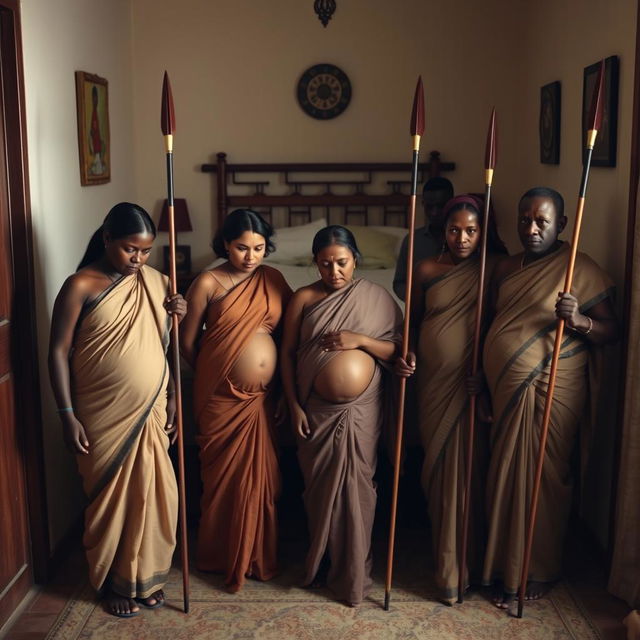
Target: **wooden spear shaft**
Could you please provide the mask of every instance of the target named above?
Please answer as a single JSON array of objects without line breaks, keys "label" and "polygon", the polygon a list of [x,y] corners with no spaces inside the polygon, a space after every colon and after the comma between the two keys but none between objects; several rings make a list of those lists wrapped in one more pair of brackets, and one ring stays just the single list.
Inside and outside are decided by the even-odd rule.
[{"label": "wooden spear shaft", "polygon": [[[487,244],[490,209],[491,190],[496,157],[496,115],[493,109],[489,125],[486,148],[485,173],[485,194],[480,253],[477,297],[471,373],[474,377],[478,371],[479,356],[484,303]],[[471,491],[475,429],[476,395],[470,397],[468,417],[468,425],[465,461],[465,477],[463,503],[463,515],[461,539],[459,554],[458,603],[463,603],[466,584],[469,518],[471,499]]]},{"label": "wooden spear shaft", "polygon": [[[181,547],[181,557],[183,581],[183,606],[185,614],[189,612],[189,575],[186,504],[184,450],[181,383],[180,366],[179,337],[178,318],[175,314],[172,318],[171,337],[171,360],[175,388],[177,441],[179,505],[179,523]],[[165,139],[167,183],[167,194],[169,234],[170,280],[170,293],[174,296],[177,292],[176,255],[176,245],[174,199],[173,152],[173,133],[175,126],[173,112],[173,102],[168,78],[166,71],[163,86],[162,126]]]},{"label": "wooden spear shaft", "polygon": [[[518,618],[522,618],[533,540],[541,482],[550,418],[557,375],[557,370],[565,323],[565,319],[559,318],[557,322],[554,346],[551,362],[548,387],[541,429],[539,450],[530,507],[528,528],[522,565],[522,569],[518,599]],[[602,61],[593,97],[588,121],[590,125],[587,134],[586,157],[584,161],[576,213],[576,217],[564,287],[564,292],[570,292],[572,285],[586,195],[586,191],[593,149],[598,131],[601,127],[604,74],[604,61]]]},{"label": "wooden spear shaft", "polygon": [[[402,346],[402,357],[406,360],[409,348],[410,314],[413,267],[415,216],[420,139],[424,131],[424,102],[422,81],[419,77],[415,92],[411,120],[410,131],[413,138],[412,174],[411,194],[409,204],[409,217],[408,244],[406,268],[405,306]],[[404,419],[404,408],[406,385],[406,378],[400,378],[396,427],[396,439],[390,520],[389,538],[385,590],[384,610],[389,610],[393,569],[396,521]]]}]

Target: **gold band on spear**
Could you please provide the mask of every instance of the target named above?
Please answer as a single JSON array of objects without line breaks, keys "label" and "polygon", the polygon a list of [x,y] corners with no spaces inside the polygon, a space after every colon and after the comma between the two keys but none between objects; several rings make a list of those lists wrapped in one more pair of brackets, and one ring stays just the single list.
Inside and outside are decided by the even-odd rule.
[{"label": "gold band on spear", "polygon": [[[185,613],[189,613],[189,577],[185,482],[184,451],[181,386],[178,318],[173,314],[171,333],[171,362],[175,386],[176,408],[177,442],[179,502],[179,521],[183,582],[183,604]],[[175,118],[172,94],[168,75],[165,70],[162,93],[161,128],[165,141],[167,180],[167,195],[169,230],[170,282],[170,293],[174,296],[177,292],[176,259],[175,251],[176,245],[174,203],[173,156],[173,136],[175,129]]]},{"label": "gold band on spear", "polygon": [[[520,589],[518,599],[518,617],[522,618],[533,539],[544,458],[557,372],[559,356],[565,325],[565,320],[560,317],[557,321],[556,335],[550,370],[548,387],[541,431],[539,453],[530,507],[529,522],[523,559]],[[576,217],[563,293],[569,293],[571,289],[586,196],[587,183],[593,150],[598,132],[601,128],[603,111],[605,63],[602,59],[587,120],[588,126],[586,145],[586,154],[584,162],[577,205]]]},{"label": "gold band on spear", "polygon": [[[477,300],[476,306],[475,329],[472,356],[471,375],[475,376],[478,371],[479,356],[483,315],[483,308],[485,293],[485,274],[491,191],[497,151],[496,136],[496,115],[494,107],[491,115],[487,137],[485,152],[485,188],[484,211],[482,227]],[[475,431],[476,396],[472,395],[469,404],[465,476],[463,503],[463,516],[461,542],[459,553],[458,603],[462,603],[464,591],[466,587],[468,534],[471,493],[471,485]]]},{"label": "gold band on spear", "polygon": [[[422,80],[420,76],[417,83],[413,102],[410,126],[410,133],[413,143],[411,194],[409,202],[409,218],[408,245],[406,269],[407,275],[405,293],[405,309],[402,346],[402,357],[406,360],[409,347],[409,332],[413,263],[416,200],[418,167],[420,140],[424,132],[424,97]],[[400,378],[396,430],[396,441],[390,523],[388,554],[385,587],[385,593],[384,610],[389,610],[390,597],[393,568],[396,519],[403,430],[406,378]]]}]

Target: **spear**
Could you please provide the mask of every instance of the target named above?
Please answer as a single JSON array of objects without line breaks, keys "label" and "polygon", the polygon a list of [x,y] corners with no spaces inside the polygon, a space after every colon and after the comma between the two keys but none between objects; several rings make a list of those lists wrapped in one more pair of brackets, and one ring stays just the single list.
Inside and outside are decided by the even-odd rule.
[{"label": "spear", "polygon": [[[410,134],[413,139],[413,151],[411,193],[409,203],[409,218],[408,245],[406,269],[407,275],[405,293],[405,309],[402,346],[402,357],[406,360],[409,347],[409,328],[413,266],[414,238],[418,166],[420,139],[424,132],[424,97],[421,76],[419,76],[414,95],[410,126]],[[398,398],[398,407],[396,427],[396,442],[394,474],[392,496],[385,594],[384,609],[388,611],[389,607],[393,567],[396,519],[400,466],[401,458],[405,392],[406,388],[406,378],[401,377]]]},{"label": "spear", "polygon": [[[483,308],[485,285],[485,273],[491,190],[494,170],[496,163],[496,115],[494,107],[490,119],[485,151],[485,189],[484,212],[482,223],[482,229],[478,286],[475,322],[475,330],[472,354],[472,364],[471,371],[473,377],[477,374],[483,313]],[[476,395],[470,397],[468,420],[468,437],[466,449],[465,485],[459,570],[458,593],[458,603],[462,603],[467,569],[467,555],[469,516],[471,497],[471,484],[475,425]]]},{"label": "spear", "polygon": [[[565,324],[565,320],[560,317],[557,321],[556,334],[552,358],[540,439],[540,445],[530,509],[529,521],[522,567],[521,582],[518,601],[518,617],[521,618],[523,614],[524,600],[528,576],[540,486],[551,411],[556,380],[558,362]],[[587,184],[592,155],[597,135],[602,123],[603,109],[603,92],[605,69],[605,63],[602,59],[594,91],[587,121],[588,127],[586,145],[586,156],[584,161],[577,205],[575,225],[571,245],[571,249],[565,279],[564,292],[570,292],[571,288],[583,213],[586,195]]]},{"label": "spear", "polygon": [[[178,471],[179,501],[179,523],[181,542],[182,569],[183,579],[183,604],[185,613],[189,613],[189,576],[186,509],[184,453],[182,410],[178,316],[172,315],[171,346],[172,366],[175,388],[176,408]],[[173,134],[175,130],[175,118],[172,94],[168,75],[165,70],[163,82],[162,95],[161,127],[165,142],[167,178],[169,234],[170,275],[170,291],[172,296],[177,293],[176,259],[175,252],[176,243],[175,228],[174,202],[173,155]]]}]

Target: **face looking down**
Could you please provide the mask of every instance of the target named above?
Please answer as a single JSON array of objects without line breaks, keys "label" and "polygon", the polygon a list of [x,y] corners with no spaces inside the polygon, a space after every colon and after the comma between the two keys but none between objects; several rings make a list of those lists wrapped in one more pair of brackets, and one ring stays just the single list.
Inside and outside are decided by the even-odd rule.
[{"label": "face looking down", "polygon": [[316,255],[315,260],[322,282],[328,289],[335,290],[339,289],[347,285],[353,278],[353,273],[356,266],[356,262],[353,254],[350,249],[340,244],[332,244],[320,250]]},{"label": "face looking down", "polygon": [[232,266],[237,270],[246,273],[250,273],[256,269],[262,262],[264,258],[266,249],[266,241],[264,237],[257,233],[248,230],[229,242],[225,242],[225,247],[228,253],[228,259]]},{"label": "face looking down", "polygon": [[112,239],[107,231],[104,236],[105,246],[105,255],[115,271],[125,276],[135,274],[147,261],[149,257],[155,237],[148,232],[123,237],[125,238]]}]

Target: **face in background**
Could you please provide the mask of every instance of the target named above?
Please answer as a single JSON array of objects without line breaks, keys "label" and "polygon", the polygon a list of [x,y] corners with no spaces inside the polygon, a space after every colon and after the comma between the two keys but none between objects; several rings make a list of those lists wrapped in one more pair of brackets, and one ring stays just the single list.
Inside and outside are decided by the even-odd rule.
[{"label": "face in background", "polygon": [[240,236],[228,242],[225,241],[225,247],[228,253],[228,260],[232,267],[238,271],[249,274],[255,270],[262,262],[264,258],[266,247],[266,241],[264,237],[257,233],[248,230],[243,232]]},{"label": "face in background", "polygon": [[151,233],[147,232],[131,235],[116,239],[112,239],[109,233],[105,232],[104,236],[105,246],[105,256],[115,271],[123,275],[131,275],[136,273],[147,261],[149,257],[155,237]]},{"label": "face in background", "polygon": [[326,288],[333,290],[337,290],[347,285],[352,281],[356,263],[354,256],[350,249],[340,244],[332,244],[320,250],[315,257],[315,261],[322,281]]},{"label": "face in background", "polygon": [[481,235],[481,230],[476,212],[465,209],[459,209],[449,215],[445,230],[445,239],[450,253],[453,259],[454,263],[458,263],[472,256],[478,247]]},{"label": "face in background", "polygon": [[424,211],[425,224],[431,228],[438,231],[442,231],[445,224],[442,213],[444,206],[452,196],[447,190],[429,190],[423,192],[422,202]]},{"label": "face in background", "polygon": [[518,216],[518,234],[525,253],[535,258],[541,257],[552,251],[558,240],[558,235],[565,229],[567,219],[564,215],[558,218],[553,200],[545,197],[534,197],[522,202]]}]

